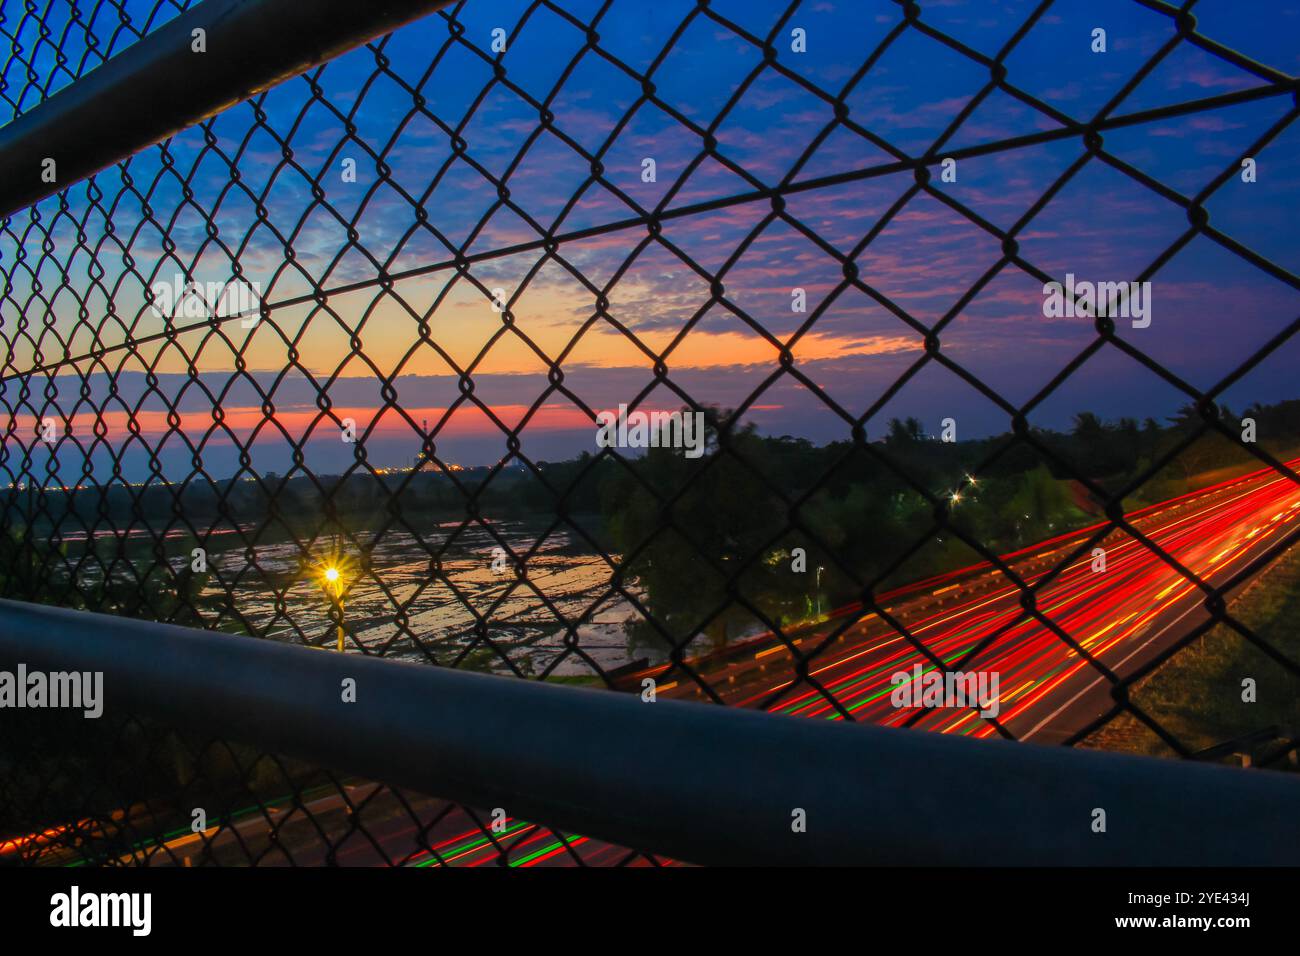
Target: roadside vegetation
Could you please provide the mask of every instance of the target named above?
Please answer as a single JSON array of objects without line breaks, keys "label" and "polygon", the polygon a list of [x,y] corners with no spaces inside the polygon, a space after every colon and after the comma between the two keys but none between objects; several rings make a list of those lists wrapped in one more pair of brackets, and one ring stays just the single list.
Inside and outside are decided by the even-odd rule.
[{"label": "roadside vegetation", "polygon": [[[1196,753],[1232,741],[1242,741],[1219,759],[1234,762],[1233,752],[1264,755],[1279,750],[1282,741],[1300,737],[1300,678],[1229,626],[1220,624],[1212,628],[1131,689],[1130,699],[1187,749]],[[1300,546],[1286,551],[1229,604],[1229,613],[1262,641],[1294,663],[1300,662],[1300,558]],[[1176,756],[1175,751],[1137,718],[1126,712],[1086,740],[1084,746],[1156,756]],[[1255,702],[1243,701],[1243,680],[1254,680]],[[1286,758],[1273,765],[1278,769],[1297,770],[1293,760]]]}]

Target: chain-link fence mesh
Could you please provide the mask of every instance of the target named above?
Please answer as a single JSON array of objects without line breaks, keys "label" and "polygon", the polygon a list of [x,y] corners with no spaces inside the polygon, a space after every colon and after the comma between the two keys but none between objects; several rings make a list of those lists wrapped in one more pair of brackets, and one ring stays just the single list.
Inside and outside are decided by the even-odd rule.
[{"label": "chain-link fence mesh", "polygon": [[7,123],[75,81],[188,8],[191,3],[162,0],[154,4],[118,3],[106,0],[87,4],[29,1],[4,5],[0,12],[0,43],[5,49],[5,63],[0,78],[0,113]]},{"label": "chain-link fence mesh", "polygon": [[[4,221],[2,595],[346,651],[839,719],[1286,766],[1296,753],[1297,645],[1283,622],[1295,597],[1300,413],[1275,391],[1248,387],[1290,356],[1300,288],[1276,213],[1294,199],[1295,78],[1221,41],[1184,4],[1010,6],[991,19],[916,5],[531,3],[457,5],[269,91]],[[482,814],[156,727],[132,716],[84,755],[42,743],[41,732],[5,733],[11,858],[194,862],[654,861],[510,819],[504,836]],[[178,11],[174,5],[6,6],[4,100],[17,115]],[[942,707],[898,696],[897,674],[999,674],[1000,706]],[[598,415],[623,406],[621,425],[652,411],[689,447],[651,447]],[[1133,316],[1083,301],[1087,279],[1132,285]],[[1213,275],[1237,296],[1201,304],[1223,321],[1206,325],[1190,275]],[[191,837],[189,813],[205,804],[224,822],[215,836]],[[1085,410],[1115,388],[1130,398],[1117,422]],[[1051,282],[1068,283],[1064,318],[1043,304]],[[254,296],[229,310],[215,300],[238,285]]]},{"label": "chain-link fence mesh", "polygon": [[5,779],[0,791],[12,829],[0,843],[0,864],[55,866],[497,866],[524,867],[564,865],[625,866],[661,865],[657,858],[516,818],[497,808],[481,810],[341,775],[240,745],[179,732],[152,720],[122,714],[120,710],[90,723],[80,715],[23,714],[6,725]]}]

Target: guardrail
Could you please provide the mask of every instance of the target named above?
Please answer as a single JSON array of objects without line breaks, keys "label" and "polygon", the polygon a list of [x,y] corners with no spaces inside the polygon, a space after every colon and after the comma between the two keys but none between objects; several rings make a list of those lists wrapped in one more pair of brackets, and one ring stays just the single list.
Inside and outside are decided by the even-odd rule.
[{"label": "guardrail", "polygon": [[[310,3],[288,3],[281,0],[206,0],[0,129],[0,218],[13,213],[144,148],[356,46],[449,4],[452,0],[314,0]],[[42,162],[48,157],[57,161],[57,182],[42,178]],[[204,53],[194,52],[194,31],[203,31]]]},{"label": "guardrail", "polygon": [[[1300,864],[1300,781],[1286,774],[1004,742],[980,742],[924,732],[806,720],[704,704],[643,700],[635,695],[543,684],[328,652],[78,611],[0,601],[0,660],[50,671],[102,671],[106,708],[124,708],[211,734],[477,807],[503,807],[512,815],[701,864],[1060,865],[1249,865]],[[1092,831],[1096,808],[1106,811],[1107,832]],[[355,703],[342,702],[345,679],[355,680]],[[792,827],[796,810],[804,812],[806,832]]]}]

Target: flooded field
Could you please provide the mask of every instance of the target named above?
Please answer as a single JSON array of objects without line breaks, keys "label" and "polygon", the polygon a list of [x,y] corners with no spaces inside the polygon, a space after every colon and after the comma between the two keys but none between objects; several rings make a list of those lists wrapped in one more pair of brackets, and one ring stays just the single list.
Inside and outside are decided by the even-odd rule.
[{"label": "flooded field", "polygon": [[[593,675],[593,666],[607,671],[656,653],[631,647],[624,624],[638,615],[628,600],[610,587],[611,565],[601,556],[583,550],[572,533],[557,531],[546,537],[527,561],[527,580],[518,581],[497,540],[483,527],[447,522],[422,535],[423,542],[408,531],[387,531],[369,548],[368,569],[353,545],[341,541],[336,557],[327,548],[308,561],[295,543],[259,545],[251,564],[242,549],[215,553],[210,557],[211,583],[201,594],[223,604],[227,593],[253,633],[286,641],[334,647],[335,633],[330,601],[321,576],[326,564],[338,563],[344,583],[345,649],[400,659],[436,662],[492,672],[550,673],[559,676]],[[542,530],[519,523],[500,523],[492,526],[511,551],[519,555],[531,548]],[[430,553],[440,551],[441,575],[433,575]]]}]

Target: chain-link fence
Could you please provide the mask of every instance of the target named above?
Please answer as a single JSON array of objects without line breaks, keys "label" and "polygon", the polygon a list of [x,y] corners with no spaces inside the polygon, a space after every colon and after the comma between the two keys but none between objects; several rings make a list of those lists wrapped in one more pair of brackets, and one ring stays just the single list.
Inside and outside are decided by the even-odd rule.
[{"label": "chain-link fence", "polygon": [[[1198,20],[1195,5],[1010,5],[996,15],[912,4],[465,3],[430,16],[240,104],[6,219],[0,244],[4,500],[0,595],[368,655],[842,720],[1285,766],[1296,759],[1298,649],[1285,621],[1295,594],[1300,417],[1282,371],[1300,324],[1291,234],[1297,89],[1285,48],[1211,10],[1230,42]],[[58,723],[4,724],[10,858],[111,862],[659,862],[652,857],[421,797],[115,714],[81,753]],[[16,116],[181,11],[173,4],[27,5],[0,14],[10,56],[0,92]],[[215,831],[191,833],[194,806],[214,807]]]},{"label": "chain-link fence", "polygon": [[515,817],[502,808],[475,809],[396,788],[335,773],[249,747],[187,733],[118,710],[110,711],[87,732],[81,715],[25,714],[7,723],[5,738],[6,781],[3,790],[7,819],[14,828],[0,844],[0,862],[7,865],[74,866],[422,866],[661,865],[657,858]]},{"label": "chain-link fence", "polygon": [[0,41],[6,49],[4,69],[0,77],[0,93],[5,123],[23,114],[188,8],[191,3],[162,0],[154,4],[116,3],[106,0],[84,5],[56,2],[31,2],[7,4],[0,11]]}]

